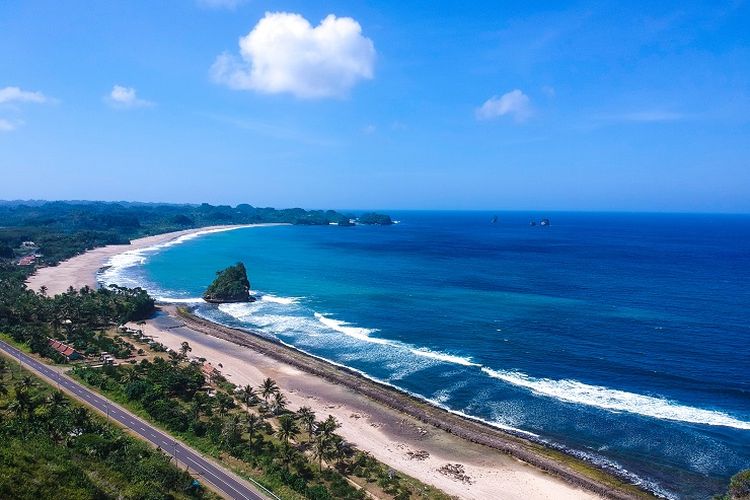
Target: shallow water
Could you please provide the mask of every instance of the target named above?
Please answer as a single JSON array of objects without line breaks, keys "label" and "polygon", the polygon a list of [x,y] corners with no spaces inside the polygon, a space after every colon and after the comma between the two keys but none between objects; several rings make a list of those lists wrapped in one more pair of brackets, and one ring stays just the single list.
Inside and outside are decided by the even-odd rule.
[{"label": "shallow water", "polygon": [[[199,305],[198,314],[230,325],[258,329],[300,349],[350,367],[457,411],[500,425],[521,429],[629,474],[632,479],[668,496],[703,498],[722,490],[731,474],[750,465],[750,322],[745,311],[750,301],[750,216],[498,213],[499,223],[491,224],[492,213],[410,212],[394,214],[402,223],[389,227],[268,227],[219,232],[116,258],[101,279],[125,285],[140,285],[166,300],[190,301],[200,295],[218,270],[240,260],[245,262],[258,302],[245,304]],[[550,227],[529,226],[529,220],[550,216]]]}]

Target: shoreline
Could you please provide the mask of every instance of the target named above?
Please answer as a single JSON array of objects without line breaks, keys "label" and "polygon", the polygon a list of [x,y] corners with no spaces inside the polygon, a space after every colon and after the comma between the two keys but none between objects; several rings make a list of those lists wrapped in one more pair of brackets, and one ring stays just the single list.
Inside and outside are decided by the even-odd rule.
[{"label": "shoreline", "polygon": [[250,330],[233,328],[196,316],[186,308],[162,305],[161,309],[172,319],[182,323],[185,328],[250,349],[274,360],[358,393],[375,402],[467,442],[492,449],[533,467],[543,473],[562,479],[565,483],[602,497],[622,500],[647,497],[651,497],[651,493],[632,485],[632,493],[602,483],[549,456],[542,455],[542,451],[563,454],[569,459],[596,470],[622,484],[628,484],[606,471],[541,443],[530,440],[522,435],[495,427],[471,417],[457,414],[397,388],[371,379],[354,370],[311,355]]},{"label": "shoreline", "polygon": [[221,225],[201,227],[142,237],[131,240],[129,244],[109,245],[92,249],[61,262],[54,266],[39,267],[27,280],[26,284],[29,289],[39,291],[42,286],[46,286],[47,294],[51,296],[66,292],[71,286],[77,290],[85,286],[92,288],[97,288],[97,274],[107,263],[112,257],[129,251],[140,250],[153,246],[164,244],[182,237],[197,235],[210,232],[217,232],[244,228],[272,226],[277,224],[247,224],[245,225]]},{"label": "shoreline", "polygon": [[[222,372],[236,385],[257,385],[266,377],[274,378],[289,396],[293,406],[310,405],[321,416],[331,412],[343,425],[341,434],[360,449],[371,453],[381,462],[460,498],[496,498],[498,492],[503,492],[503,498],[517,499],[598,498],[603,497],[621,499],[652,498],[652,494],[600,468],[546,445],[529,440],[467,416],[458,415],[398,389],[375,381],[349,368],[334,364],[258,334],[228,327],[182,312],[174,305],[161,307],[167,314],[148,321],[143,327],[145,332],[168,347],[178,349],[182,340],[189,341],[195,355],[207,358],[216,366],[223,365]],[[269,225],[214,226],[180,231],[136,239],[128,245],[112,245],[88,251],[52,267],[40,268],[27,282],[28,287],[36,290],[44,284],[51,295],[64,292],[68,287],[97,286],[97,274],[111,257],[126,252],[164,244],[181,237],[201,233]],[[438,468],[449,463],[465,465],[470,481],[461,481],[440,473]],[[427,458],[414,458],[414,452],[427,452]]]}]

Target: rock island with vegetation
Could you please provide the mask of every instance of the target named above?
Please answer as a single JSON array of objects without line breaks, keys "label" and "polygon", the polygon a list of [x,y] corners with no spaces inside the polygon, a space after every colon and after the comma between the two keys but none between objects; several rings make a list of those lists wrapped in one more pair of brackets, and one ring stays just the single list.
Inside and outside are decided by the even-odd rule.
[{"label": "rock island with vegetation", "polygon": [[250,286],[245,267],[242,261],[221,271],[217,272],[217,277],[209,286],[206,290],[203,296],[205,301],[212,303],[248,302],[254,300],[249,294]]}]

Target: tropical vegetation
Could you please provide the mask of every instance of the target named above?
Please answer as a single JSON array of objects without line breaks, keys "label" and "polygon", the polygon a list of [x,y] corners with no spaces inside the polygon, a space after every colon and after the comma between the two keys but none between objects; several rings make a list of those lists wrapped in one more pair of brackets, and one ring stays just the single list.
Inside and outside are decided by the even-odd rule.
[{"label": "tropical vegetation", "polygon": [[232,302],[246,302],[250,300],[249,290],[250,286],[245,266],[242,262],[238,263],[221,271],[217,272],[217,277],[209,286],[206,290],[203,297],[206,301],[215,303]]},{"label": "tropical vegetation", "polygon": [[213,494],[207,491],[186,472],[176,467],[165,454],[127,435],[121,430],[31,375],[16,364],[0,356],[0,471],[0,498],[27,499],[53,498],[76,499],[97,499],[112,498],[135,499],[165,499],[216,498]]},{"label": "tropical vegetation", "polygon": [[267,378],[258,386],[236,387],[218,374],[211,375],[205,384],[198,362],[179,356],[172,359],[143,360],[135,365],[104,366],[99,368],[76,367],[73,371],[75,377],[184,440],[201,451],[220,459],[241,473],[254,479],[284,498],[335,499],[364,499],[368,491],[381,498],[447,498],[444,494],[390,469],[380,463],[369,454],[358,450],[335,432],[341,425],[332,415],[320,419],[308,406],[290,411],[287,399],[274,380]]}]

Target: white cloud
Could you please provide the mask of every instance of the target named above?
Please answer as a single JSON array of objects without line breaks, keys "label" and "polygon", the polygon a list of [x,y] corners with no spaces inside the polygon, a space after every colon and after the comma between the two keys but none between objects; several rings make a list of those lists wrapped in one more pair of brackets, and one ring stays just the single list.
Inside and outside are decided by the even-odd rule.
[{"label": "white cloud", "polygon": [[12,131],[16,129],[16,125],[8,120],[0,118],[0,132],[8,132]]},{"label": "white cloud", "polygon": [[517,121],[524,121],[531,115],[530,98],[519,89],[516,89],[501,96],[494,96],[486,101],[483,105],[476,110],[477,119],[488,120],[506,115],[510,115]]},{"label": "white cloud", "polygon": [[28,91],[23,90],[18,87],[14,87],[8,86],[9,87],[0,88],[0,103],[25,102],[42,103],[47,102],[48,98],[40,92]]},{"label": "white cloud", "polygon": [[375,133],[377,129],[376,125],[372,124],[367,124],[362,130],[363,134],[367,135],[371,135]]},{"label": "white cloud", "polygon": [[141,99],[137,97],[136,89],[119,85],[114,85],[109,95],[105,97],[105,100],[115,107],[120,108],[148,107],[153,105],[153,102]]},{"label": "white cloud", "polygon": [[300,14],[286,13],[266,13],[251,31],[239,40],[240,52],[239,57],[224,53],[217,58],[211,69],[212,76],[215,81],[236,90],[252,90],[265,93],[290,93],[301,98],[343,97],[359,81],[373,78],[375,51],[372,41],[362,35],[361,26],[353,18],[329,15],[315,28]]},{"label": "white cloud", "polygon": [[240,5],[246,2],[246,0],[197,0],[198,5],[202,7],[208,8],[212,8],[234,10]]}]

